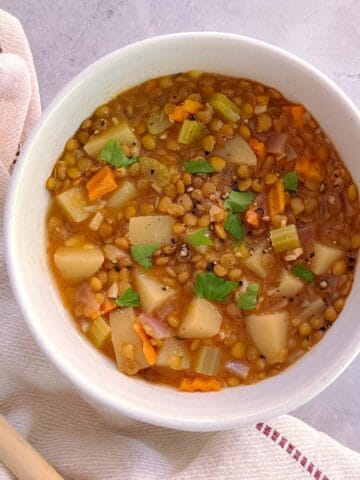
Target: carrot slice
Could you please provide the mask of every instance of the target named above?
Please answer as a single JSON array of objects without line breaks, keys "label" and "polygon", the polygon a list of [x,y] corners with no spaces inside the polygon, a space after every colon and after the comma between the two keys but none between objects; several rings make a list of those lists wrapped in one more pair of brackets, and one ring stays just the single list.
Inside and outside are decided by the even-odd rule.
[{"label": "carrot slice", "polygon": [[324,164],[307,156],[303,155],[298,158],[295,165],[295,171],[301,175],[306,179],[314,180],[320,183],[323,179],[325,175],[325,168]]},{"label": "carrot slice", "polygon": [[94,175],[90,178],[86,185],[88,192],[90,200],[93,201],[112,191],[116,189],[117,187],[113,171],[109,166],[105,166]]},{"label": "carrot slice", "polygon": [[220,382],[213,378],[206,379],[201,377],[197,377],[193,378],[184,378],[181,382],[179,387],[180,391],[189,392],[201,391],[202,392],[219,391],[222,387]]},{"label": "carrot slice", "polygon": [[298,129],[303,129],[304,125],[304,114],[305,110],[303,105],[297,105],[292,107],[292,114],[295,125]]},{"label": "carrot slice", "polygon": [[265,150],[265,144],[257,139],[255,138],[250,138],[248,141],[248,142],[254,151],[258,158],[263,159],[265,156],[266,151]]},{"label": "carrot slice", "polygon": [[284,106],[283,109],[286,113],[291,114],[292,117],[295,125],[297,129],[301,130],[304,126],[304,115],[305,109],[303,105],[299,104],[298,105],[294,105]]},{"label": "carrot slice", "polygon": [[100,315],[100,310],[98,309],[94,309],[89,307],[85,305],[84,308],[84,315],[92,319],[93,320],[99,317]]},{"label": "carrot slice", "polygon": [[178,122],[183,122],[186,117],[186,112],[183,108],[183,106],[179,105],[178,107],[177,105],[174,111],[174,112],[169,114],[169,118],[171,121]]},{"label": "carrot slice", "polygon": [[267,199],[269,214],[272,218],[274,215],[283,213],[285,206],[285,198],[284,187],[282,181],[278,181],[271,189],[268,195]]},{"label": "carrot slice", "polygon": [[134,323],[134,329],[139,336],[142,342],[143,346],[143,352],[147,361],[148,361],[149,365],[154,365],[156,361],[157,355],[155,350],[148,338],[145,331],[141,325],[137,323]]},{"label": "carrot slice", "polygon": [[245,216],[245,221],[251,226],[255,228],[258,228],[260,224],[258,212],[257,214],[255,205],[250,205],[247,210]]},{"label": "carrot slice", "polygon": [[189,115],[186,114],[193,114],[197,112],[203,108],[203,105],[200,103],[190,99],[188,99],[181,105],[177,105],[174,111],[174,112],[169,114],[169,118],[171,121],[178,122],[183,122],[186,117]]},{"label": "carrot slice", "polygon": [[100,311],[101,315],[104,315],[117,308],[117,306],[114,300],[110,298],[106,297],[100,308]]}]

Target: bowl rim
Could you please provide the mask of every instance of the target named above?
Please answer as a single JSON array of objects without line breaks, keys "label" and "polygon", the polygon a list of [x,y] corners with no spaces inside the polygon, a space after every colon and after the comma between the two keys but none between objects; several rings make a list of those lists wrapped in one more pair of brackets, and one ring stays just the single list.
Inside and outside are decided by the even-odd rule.
[{"label": "bowl rim", "polygon": [[[15,203],[17,181],[20,176],[22,165],[21,158],[26,157],[32,143],[56,106],[74,87],[108,61],[118,56],[120,52],[131,52],[149,44],[164,43],[168,40],[175,39],[183,40],[203,37],[237,41],[252,46],[257,46],[283,57],[288,62],[295,63],[316,77],[330,88],[352,112],[360,123],[360,113],[355,105],[343,91],[329,78],[315,67],[293,54],[283,49],[261,40],[231,33],[213,32],[204,32],[192,32],[176,33],[152,37],[127,45],[104,56],[92,63],[76,75],[54,98],[46,108],[24,144],[19,160],[15,166],[9,186],[6,199],[4,220],[5,224],[5,255],[8,274],[12,290],[22,315],[33,337],[40,348],[50,360],[74,386],[91,399],[101,405],[107,405],[120,415],[125,415],[138,420],[160,426],[182,430],[203,431],[217,430],[234,428],[237,424],[236,417],[210,419],[176,418],[164,415],[160,410],[154,413],[151,409],[145,409],[124,400],[117,401],[110,397],[99,387],[87,381],[79,370],[70,367],[56,348],[50,348],[52,342],[44,335],[35,315],[28,310],[28,306],[18,286],[21,275],[16,258],[16,252],[11,244],[16,220],[12,213],[12,207]],[[344,353],[340,361],[329,366],[325,376],[310,390],[303,389],[296,398],[286,399],[277,405],[262,411],[263,420],[274,417],[299,407],[316,396],[334,381],[347,367],[354,359],[360,351],[360,338],[354,338],[353,342]],[[248,421],[258,420],[255,414]]]}]

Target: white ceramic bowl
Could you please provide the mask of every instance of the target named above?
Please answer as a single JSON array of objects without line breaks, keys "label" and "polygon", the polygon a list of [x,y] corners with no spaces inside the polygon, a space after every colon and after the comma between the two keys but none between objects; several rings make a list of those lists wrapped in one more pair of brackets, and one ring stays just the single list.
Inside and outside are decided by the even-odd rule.
[{"label": "white ceramic bowl", "polygon": [[8,267],[12,287],[21,310],[36,341],[49,358],[85,397],[115,425],[121,425],[124,416],[162,426],[194,431],[219,430],[252,423],[288,412],[309,400],[331,383],[349,365],[360,349],[360,323],[358,319],[360,284],[357,277],[345,307],[338,320],[325,337],[309,354],[281,374],[251,386],[225,389],[217,393],[181,393],[173,389],[152,384],[120,374],[112,363],[89,344],[76,330],[72,320],[63,306],[47,263],[45,241],[45,218],[49,200],[44,184],[67,139],[98,105],[105,103],[119,92],[149,79],[166,74],[196,69],[257,80],[280,90],[286,97],[305,104],[333,141],[339,153],[349,168],[357,184],[360,180],[360,162],[354,152],[360,152],[360,114],[346,95],[332,82],[317,70],[289,53],[259,41],[234,35],[218,33],[185,33],[153,38],[125,47],[97,61],[77,76],[54,100],[43,115],[24,148],[13,175],[6,205],[6,236]]}]

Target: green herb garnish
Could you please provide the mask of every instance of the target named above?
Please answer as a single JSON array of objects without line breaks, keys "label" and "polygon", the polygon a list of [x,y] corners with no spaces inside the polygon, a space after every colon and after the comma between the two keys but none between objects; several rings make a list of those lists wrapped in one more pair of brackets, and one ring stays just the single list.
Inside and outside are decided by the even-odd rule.
[{"label": "green herb garnish", "polygon": [[115,300],[116,305],[120,307],[138,307],[140,304],[140,298],[138,294],[132,288],[128,288],[123,294]]},{"label": "green herb garnish", "polygon": [[296,265],[291,268],[291,272],[297,277],[302,280],[307,282],[311,282],[314,281],[314,276],[312,272],[301,264],[297,265]]},{"label": "green herb garnish", "polygon": [[196,296],[210,300],[217,301],[222,301],[226,300],[228,296],[232,293],[237,286],[236,282],[227,281],[217,276],[213,273],[201,273],[196,276],[195,287],[195,292]]},{"label": "green herb garnish", "polygon": [[284,190],[290,192],[296,192],[298,188],[298,176],[296,172],[295,171],[291,171],[286,174],[283,178],[283,182]]},{"label": "green herb garnish", "polygon": [[106,143],[104,147],[101,151],[99,157],[101,160],[112,165],[117,168],[124,167],[128,167],[133,164],[139,161],[139,156],[130,157],[126,156],[119,144],[116,140],[109,139]]},{"label": "green herb garnish", "polygon": [[252,310],[256,308],[257,302],[257,296],[259,292],[260,288],[260,284],[256,283],[250,283],[247,288],[247,289],[244,293],[240,294],[238,300],[237,304],[240,309],[247,310]]},{"label": "green herb garnish", "polygon": [[193,246],[200,246],[202,245],[211,246],[213,245],[213,241],[209,238],[209,234],[208,230],[204,228],[200,228],[200,229],[186,236],[186,241],[192,245]]},{"label": "green herb garnish", "polygon": [[146,269],[152,268],[152,260],[151,258],[153,253],[160,247],[160,243],[154,242],[153,243],[137,245],[130,248],[132,257],[135,261]]},{"label": "green herb garnish", "polygon": [[256,194],[252,192],[239,192],[234,190],[230,192],[228,197],[224,203],[224,207],[232,212],[237,212],[242,213],[246,211],[248,207],[255,198]]},{"label": "green herb garnish", "polygon": [[213,173],[216,171],[213,167],[209,162],[209,161],[204,158],[200,157],[197,157],[193,160],[192,160],[184,162],[184,167],[186,171],[193,174],[202,173]]},{"label": "green herb garnish", "polygon": [[245,229],[241,221],[237,215],[230,212],[229,212],[226,218],[224,225],[224,229],[232,236],[234,240],[239,241],[240,241],[244,238],[245,234]]}]

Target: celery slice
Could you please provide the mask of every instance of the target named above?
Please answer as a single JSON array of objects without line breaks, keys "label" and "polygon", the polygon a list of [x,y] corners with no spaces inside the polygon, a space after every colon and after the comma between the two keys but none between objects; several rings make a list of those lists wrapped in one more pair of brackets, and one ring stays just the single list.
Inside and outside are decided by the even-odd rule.
[{"label": "celery slice", "polygon": [[211,376],[217,374],[219,370],[221,361],[221,353],[219,348],[215,347],[202,346],[199,350],[196,360],[195,366],[194,370],[198,373]]},{"label": "celery slice", "polygon": [[237,105],[232,102],[228,97],[221,93],[215,93],[210,99],[210,104],[214,110],[218,113],[225,119],[231,122],[237,122],[240,118],[240,110]]},{"label": "celery slice", "polygon": [[164,187],[168,185],[171,179],[171,175],[169,169],[164,164],[157,160],[153,158],[149,157],[141,157],[140,162],[141,171],[146,179],[160,186],[160,187]]},{"label": "celery slice", "polygon": [[272,230],[270,233],[271,242],[273,247],[276,252],[281,252],[299,247],[300,245],[300,241],[299,239],[296,225],[292,224],[287,226]]},{"label": "celery slice", "polygon": [[153,135],[158,135],[170,127],[172,124],[167,116],[162,109],[160,110],[151,114],[147,123],[148,131]]},{"label": "celery slice", "polygon": [[102,317],[98,317],[98,318],[94,320],[87,331],[87,335],[90,340],[96,348],[101,349],[105,345],[106,341],[110,339],[111,335],[111,330],[109,325],[105,321]]},{"label": "celery slice", "polygon": [[178,142],[185,145],[190,144],[197,140],[201,134],[203,130],[203,124],[194,120],[185,119],[180,130],[178,138]]},{"label": "celery slice", "polygon": [[246,260],[250,257],[250,253],[249,250],[244,242],[241,243],[235,246],[235,253],[241,254],[240,255],[242,260]]}]

